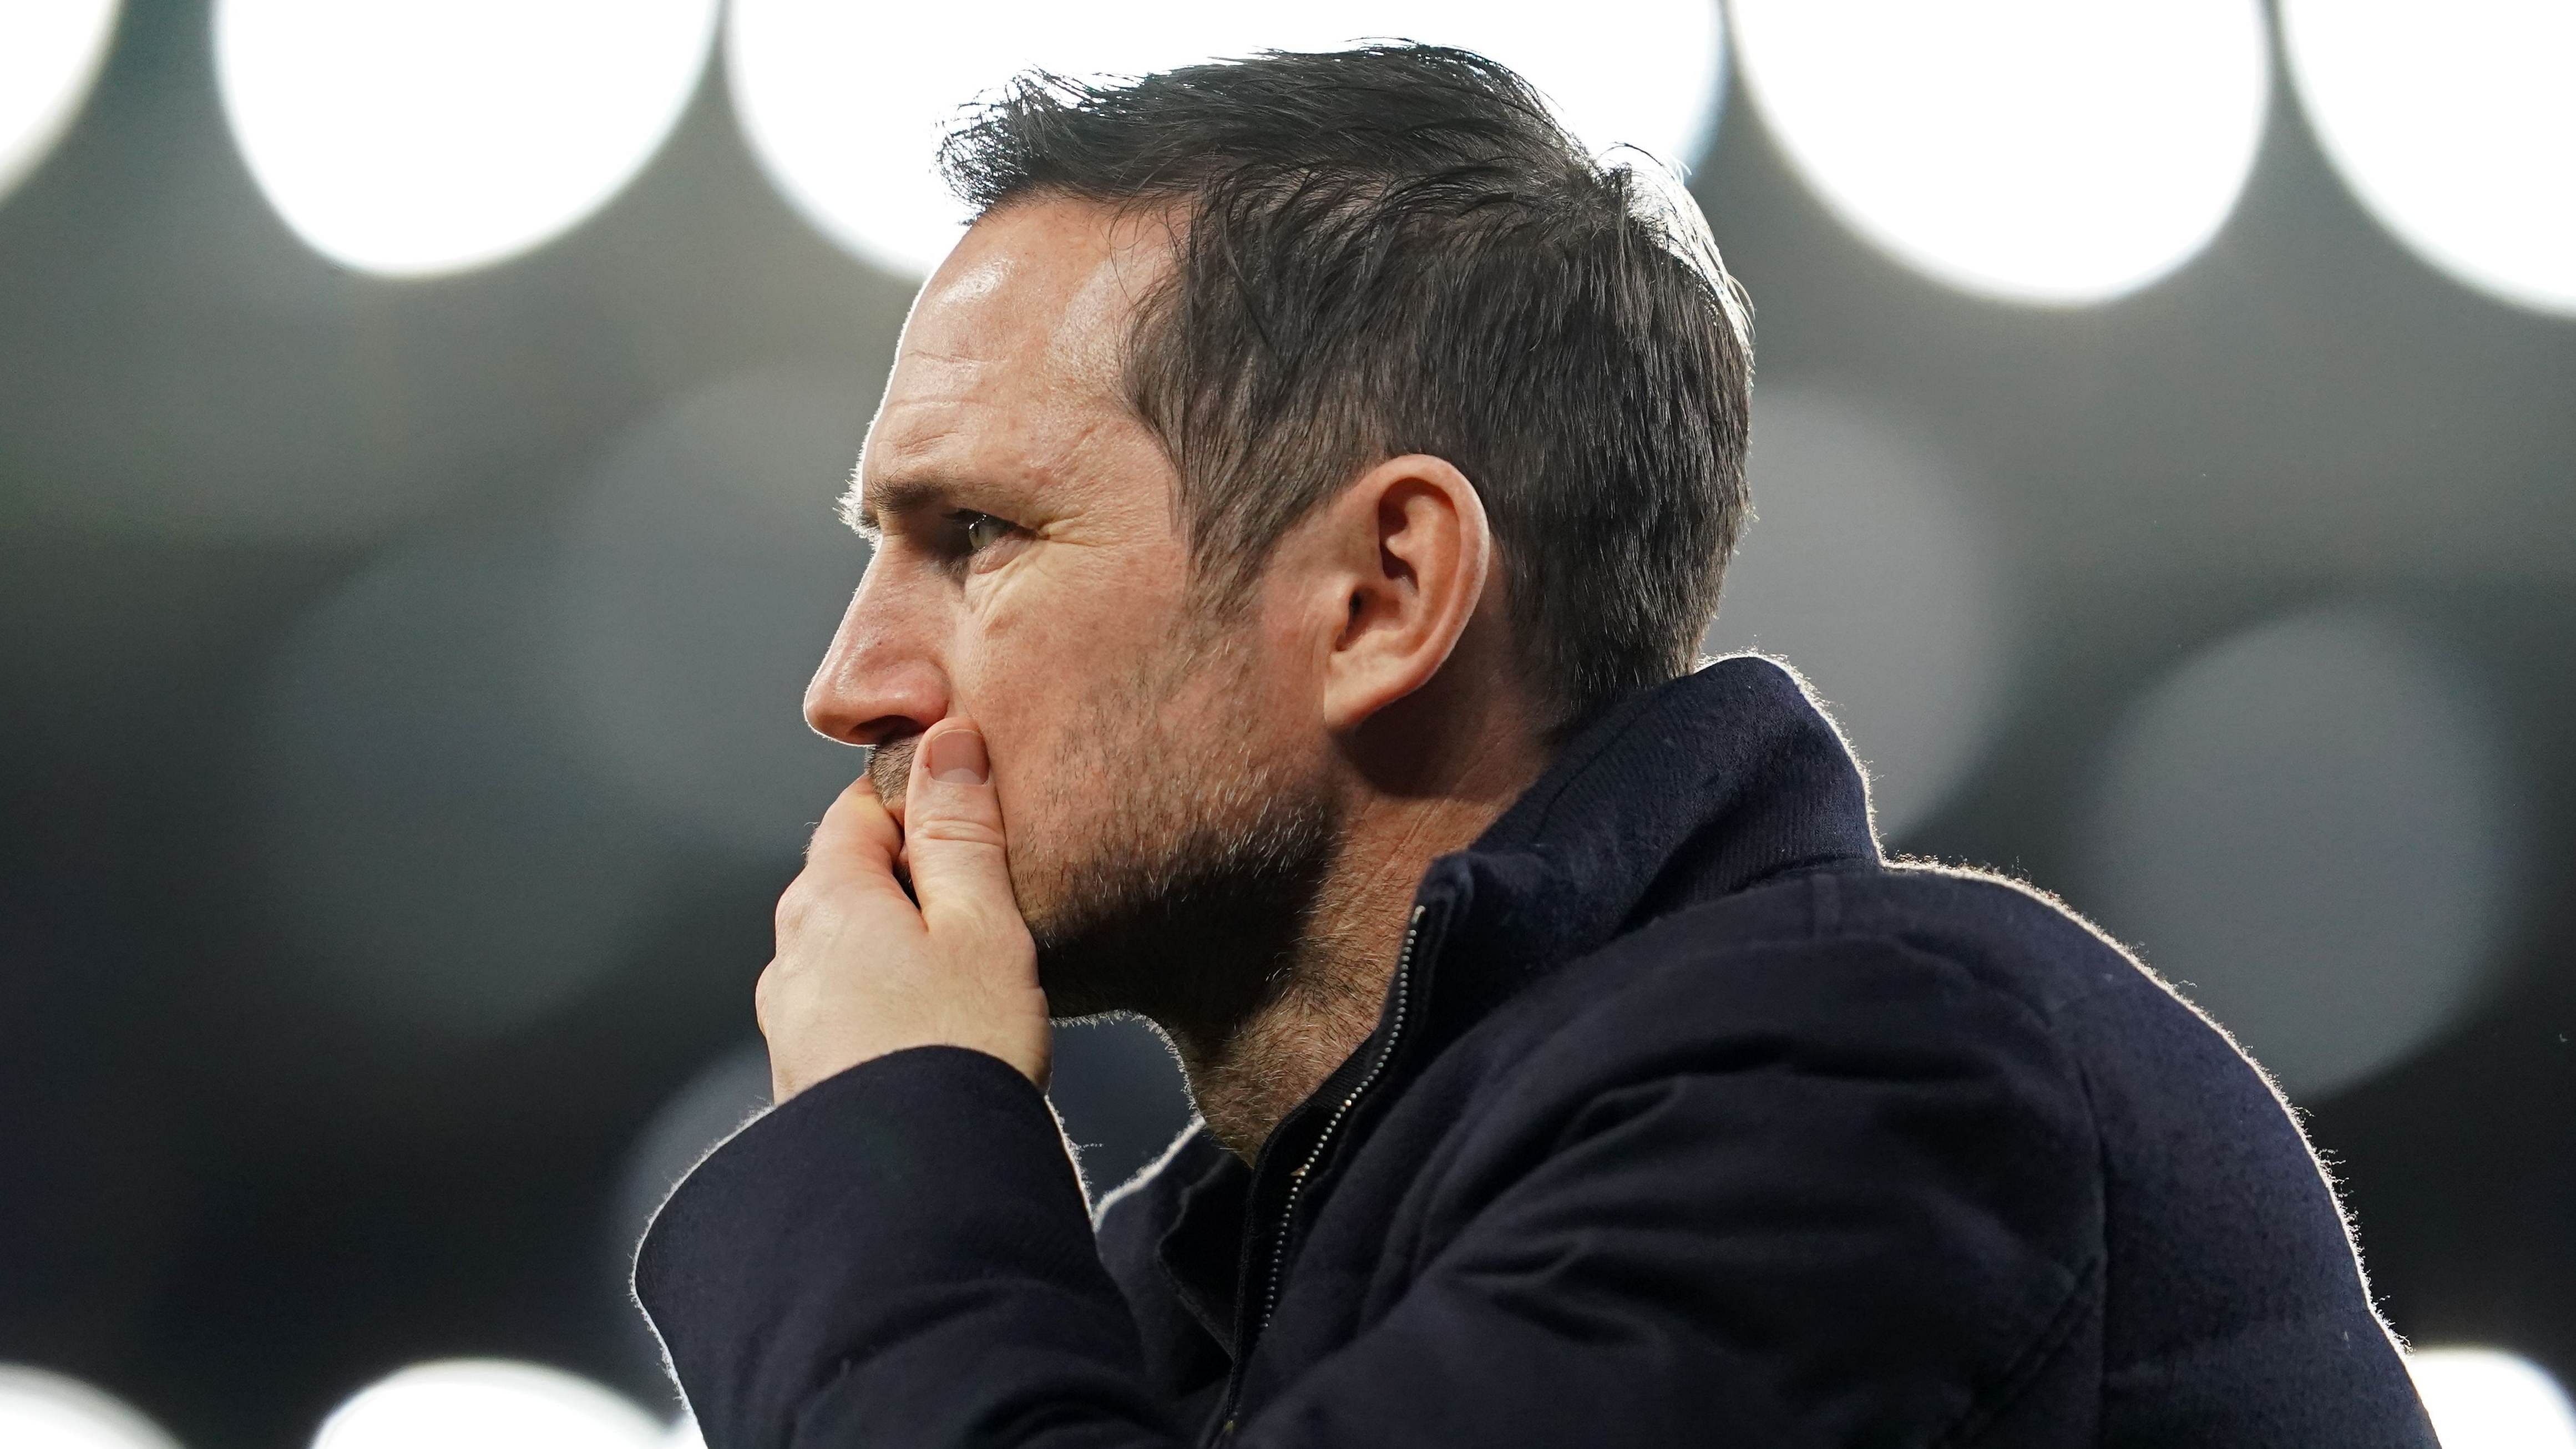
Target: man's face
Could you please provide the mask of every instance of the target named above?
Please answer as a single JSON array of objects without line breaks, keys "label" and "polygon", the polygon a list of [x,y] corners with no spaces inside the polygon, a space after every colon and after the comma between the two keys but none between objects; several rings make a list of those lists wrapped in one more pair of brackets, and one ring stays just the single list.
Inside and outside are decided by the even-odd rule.
[{"label": "man's face", "polygon": [[1162,229],[1074,201],[1032,201],[979,221],[927,285],[908,322],[856,482],[861,518],[879,534],[869,568],[806,695],[807,720],[828,737],[877,747],[870,776],[898,819],[914,741],[943,717],[970,716],[988,739],[1018,903],[1040,945],[1042,978],[1058,1016],[1127,1007],[1162,1015],[1230,1014],[1253,983],[1193,979],[1215,944],[1283,950],[1301,927],[1337,827],[1308,650],[1264,624],[1258,600],[1237,618],[1195,609],[1169,458],[1121,399],[1121,363],[1135,306],[1168,264]]}]

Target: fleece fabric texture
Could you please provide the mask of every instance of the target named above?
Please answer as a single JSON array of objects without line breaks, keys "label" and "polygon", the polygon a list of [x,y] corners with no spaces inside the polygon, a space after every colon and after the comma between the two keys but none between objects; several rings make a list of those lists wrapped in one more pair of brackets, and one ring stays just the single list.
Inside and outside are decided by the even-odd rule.
[{"label": "fleece fabric texture", "polygon": [[2113,945],[2049,901],[2004,881],[1881,860],[1860,775],[1835,731],[1781,667],[1735,657],[1639,698],[1589,729],[1473,848],[1437,861],[1420,886],[1413,939],[1377,1031],[1246,1167],[1195,1126],[1094,1216],[1044,1096],[999,1059],[952,1047],[901,1051],[835,1076],[747,1126],[676,1189],[641,1246],[635,1284],[712,1449],[782,1446],[1761,1446],[2193,1446],[2197,1449],[2434,1449],[2435,1439],[2366,1291],[2339,1206],[2291,1114],[2229,1040]]}]

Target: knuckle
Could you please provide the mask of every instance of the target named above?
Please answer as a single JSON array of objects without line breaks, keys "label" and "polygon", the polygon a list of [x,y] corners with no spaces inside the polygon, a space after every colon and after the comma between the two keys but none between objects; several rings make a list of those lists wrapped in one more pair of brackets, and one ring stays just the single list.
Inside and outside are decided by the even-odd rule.
[{"label": "knuckle", "polygon": [[826,814],[846,814],[863,811],[867,806],[877,804],[876,797],[868,776],[862,772],[836,796]]},{"label": "knuckle", "polygon": [[939,909],[932,927],[947,940],[972,947],[980,954],[988,954],[1018,940],[1026,939],[1027,928],[1015,910],[1002,901],[969,899],[948,901]]},{"label": "knuckle", "polygon": [[773,923],[776,931],[783,936],[795,934],[823,923],[828,917],[834,904],[829,882],[810,871],[800,875],[781,892],[773,912]]},{"label": "knuckle", "polygon": [[806,886],[804,878],[800,877],[781,892],[773,911],[774,926],[781,932],[791,931],[801,924],[810,912],[810,888]]},{"label": "knuckle", "polygon": [[998,823],[983,819],[950,815],[930,815],[918,822],[912,830],[910,838],[915,841],[928,840],[952,844],[1001,848],[1005,841]]}]

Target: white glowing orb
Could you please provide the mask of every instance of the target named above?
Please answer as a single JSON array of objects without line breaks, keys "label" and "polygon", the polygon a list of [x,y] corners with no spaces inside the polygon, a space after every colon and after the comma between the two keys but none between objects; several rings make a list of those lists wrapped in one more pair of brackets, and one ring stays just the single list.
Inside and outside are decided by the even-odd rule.
[{"label": "white glowing orb", "polygon": [[1099,8],[1004,0],[978,7],[968,22],[939,7],[849,5],[838,0],[738,0],[730,9],[726,46],[730,89],[756,155],[790,201],[820,230],[871,263],[908,276],[926,273],[954,242],[965,215],[934,173],[935,150],[942,128],[968,102],[1031,66],[1079,76],[1130,75],[1265,49],[1333,49],[1363,38],[1403,38],[1472,48],[1517,69],[1554,100],[1587,146],[1634,145],[1675,166],[1692,164],[1707,144],[1722,94],[1723,35],[1711,0],[1607,0],[1582,8],[1476,4],[1455,0],[1332,0],[1293,7],[1226,7],[1158,0]]},{"label": "white glowing orb", "polygon": [[2563,1389],[2545,1370],[2514,1354],[2480,1347],[2419,1348],[2408,1355],[2408,1366],[2444,1449],[2576,1449],[2576,1409]]},{"label": "white glowing orb", "polygon": [[224,109],[250,171],[287,224],[322,254],[359,271],[423,276],[478,266],[530,249],[578,223],[620,190],[661,144],[695,88],[714,31],[713,0],[221,0],[213,13],[216,67]]},{"label": "white glowing orb", "polygon": [[0,1364],[0,1444],[12,1449],[180,1449],[176,1441],[142,1414],[98,1389],[62,1375],[19,1365]]},{"label": "white glowing orb", "polygon": [[2448,274],[2501,299],[2531,308],[2576,315],[2576,83],[2576,5],[2548,0],[2282,0],[2281,18],[2288,69],[2322,147],[2360,200],[2404,243]]},{"label": "white glowing orb", "polygon": [[1968,291],[2017,301],[2066,305],[2112,298],[2157,280],[2201,250],[2227,217],[2250,169],[2263,126],[2270,78],[2264,14],[2255,0],[1973,0],[1935,5],[1899,0],[1735,0],[1730,12],[1748,90],[1783,148],[1822,198],[1858,232],[1921,271]]},{"label": "white glowing orb", "polygon": [[535,1364],[504,1360],[450,1360],[419,1365],[402,1370],[353,1396],[332,1413],[315,1437],[314,1449],[658,1449],[667,1442],[667,1428],[628,1400],[581,1377]]},{"label": "white glowing orb", "polygon": [[0,197],[37,166],[69,124],[99,73],[119,8],[115,0],[14,0],[0,7]]}]

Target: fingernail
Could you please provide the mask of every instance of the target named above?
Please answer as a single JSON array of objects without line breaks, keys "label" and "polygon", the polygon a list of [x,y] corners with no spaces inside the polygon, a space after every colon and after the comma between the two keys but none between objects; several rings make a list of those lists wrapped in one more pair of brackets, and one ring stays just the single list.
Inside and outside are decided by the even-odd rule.
[{"label": "fingernail", "polygon": [[986,783],[988,776],[988,760],[985,742],[979,732],[969,729],[952,729],[937,736],[929,744],[929,770],[935,781],[976,785]]}]

